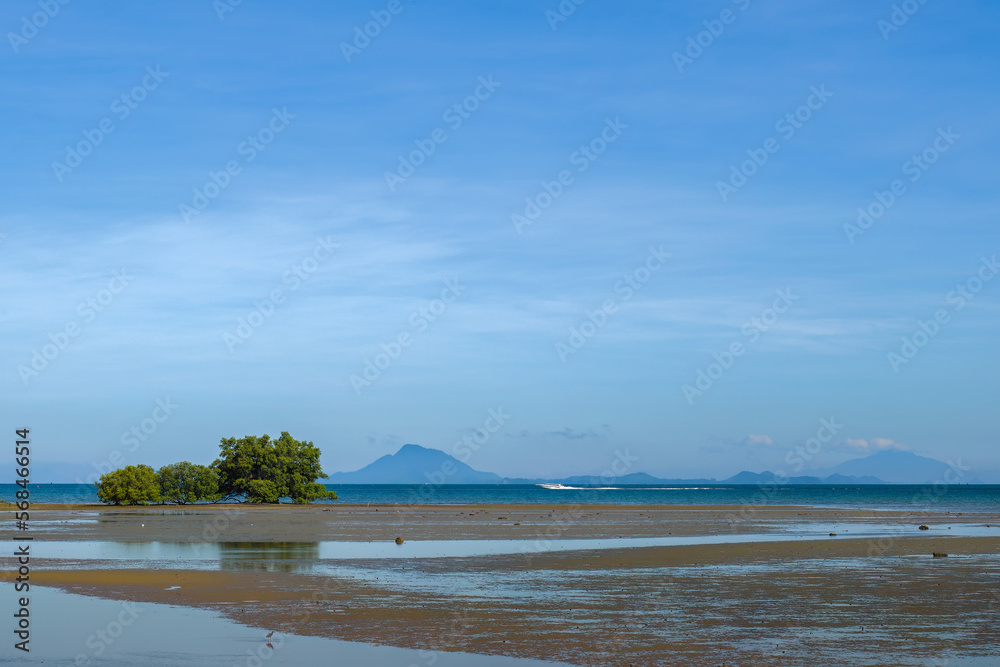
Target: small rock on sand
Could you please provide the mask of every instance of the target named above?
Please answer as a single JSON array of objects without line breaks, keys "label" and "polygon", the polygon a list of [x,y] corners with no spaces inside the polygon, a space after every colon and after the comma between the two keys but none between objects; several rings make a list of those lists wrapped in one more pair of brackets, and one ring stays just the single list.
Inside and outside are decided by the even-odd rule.
[{"label": "small rock on sand", "polygon": [[936,558],[941,558],[948,557],[948,554],[943,552],[933,552],[933,557]]},{"label": "small rock on sand", "polygon": [[917,528],[919,528],[919,530],[929,530],[929,527],[926,525],[921,525]]},{"label": "small rock on sand", "polygon": [[395,539],[395,544],[400,545],[404,543],[404,539],[401,537],[397,536]]}]

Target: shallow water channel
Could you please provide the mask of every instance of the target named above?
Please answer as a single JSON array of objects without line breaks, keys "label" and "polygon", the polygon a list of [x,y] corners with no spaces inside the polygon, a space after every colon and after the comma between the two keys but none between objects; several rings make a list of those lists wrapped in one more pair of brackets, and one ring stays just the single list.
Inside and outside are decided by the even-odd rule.
[{"label": "shallow water channel", "polygon": [[312,637],[275,633],[267,640],[269,629],[244,626],[225,619],[210,611],[158,604],[106,600],[66,593],[43,587],[33,587],[30,592],[31,633],[28,653],[13,649],[8,641],[0,653],[0,664],[21,665],[57,665],[127,667],[235,666],[254,667],[285,665],[364,665],[368,667],[492,667],[539,667],[559,665],[558,663],[459,653],[411,650]]}]

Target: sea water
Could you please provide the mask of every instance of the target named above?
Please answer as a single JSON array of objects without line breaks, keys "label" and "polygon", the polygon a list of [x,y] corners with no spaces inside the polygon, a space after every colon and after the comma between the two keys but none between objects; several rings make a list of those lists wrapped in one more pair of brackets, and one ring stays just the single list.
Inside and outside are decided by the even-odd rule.
[{"label": "sea water", "polygon": [[[1000,509],[1000,485],[945,484],[933,485],[744,485],[722,484],[661,485],[583,485],[549,488],[533,484],[457,485],[418,484],[414,485],[327,485],[328,489],[338,492],[338,503],[358,504],[568,504],[661,505],[784,505],[878,509],[934,508],[943,511],[992,511]],[[94,486],[85,484],[33,484],[29,485],[32,503],[99,503]],[[12,503],[19,487],[13,484],[0,484],[0,498]]]}]

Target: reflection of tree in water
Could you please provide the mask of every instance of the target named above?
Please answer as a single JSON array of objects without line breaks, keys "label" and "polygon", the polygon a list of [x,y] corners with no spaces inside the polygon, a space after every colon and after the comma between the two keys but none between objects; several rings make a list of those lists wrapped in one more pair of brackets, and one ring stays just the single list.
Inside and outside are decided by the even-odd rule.
[{"label": "reflection of tree in water", "polygon": [[222,542],[220,546],[220,569],[227,571],[267,571],[300,572],[311,570],[315,561],[319,558],[319,542]]}]

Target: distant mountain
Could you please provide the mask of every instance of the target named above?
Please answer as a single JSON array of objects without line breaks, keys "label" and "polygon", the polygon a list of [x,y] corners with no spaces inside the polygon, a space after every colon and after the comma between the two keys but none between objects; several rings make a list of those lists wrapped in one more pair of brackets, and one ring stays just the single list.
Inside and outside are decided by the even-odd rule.
[{"label": "distant mountain", "polygon": [[[918,484],[927,483],[931,484],[946,479],[944,475],[950,468],[949,464],[929,458],[917,455],[911,452],[894,450],[886,450],[862,458],[852,459],[830,469],[811,471],[815,476],[827,476],[835,474],[851,476],[861,476],[868,475],[878,477],[886,483]],[[972,481],[969,477],[958,479],[959,483],[967,483]],[[957,472],[953,472],[947,479],[954,481]],[[966,471],[962,475],[969,475]]]},{"label": "distant mountain", "polygon": [[503,480],[499,475],[478,471],[442,451],[413,444],[406,444],[396,454],[383,456],[362,469],[352,472],[340,472],[332,474],[324,483],[331,484],[498,484]]},{"label": "distant mountain", "polygon": [[[838,474],[822,476],[802,476],[788,477],[779,481],[783,484],[883,484],[883,480],[870,476],[855,477]],[[774,484],[776,480],[774,472],[767,471],[760,473],[755,473],[744,471],[722,482],[732,484]]]}]

